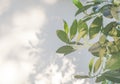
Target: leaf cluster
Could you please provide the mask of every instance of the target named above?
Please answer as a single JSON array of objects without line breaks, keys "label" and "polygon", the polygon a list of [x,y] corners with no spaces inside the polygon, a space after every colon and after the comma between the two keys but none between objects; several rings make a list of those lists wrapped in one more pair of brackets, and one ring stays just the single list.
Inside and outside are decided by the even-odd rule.
[{"label": "leaf cluster", "polygon": [[[62,30],[57,30],[56,32],[58,37],[61,41],[65,43],[65,45],[59,48],[56,52],[61,54],[66,55],[71,53],[79,49],[79,47],[84,46],[84,43],[81,42],[81,39],[85,38],[89,38],[89,40],[91,40],[97,37],[99,37],[99,40],[96,42],[92,44],[93,45],[89,47],[89,52],[94,56],[90,61],[88,65],[89,67],[89,71],[88,75],[83,76],[79,75],[77,75],[74,77],[78,79],[87,78],[96,78],[96,82],[101,82],[101,84],[109,84],[110,82],[114,84],[115,83],[120,83],[120,25],[118,21],[119,17],[117,20],[115,14],[114,12],[117,10],[112,10],[119,7],[119,5],[116,6],[114,0],[110,2],[107,2],[107,0],[95,0],[88,2],[86,2],[86,5],[84,5],[78,0],[73,0],[74,5],[78,8],[77,13],[76,11],[75,16],[79,15],[82,13],[86,16],[73,20],[73,21],[70,27],[68,24],[64,19],[64,29]],[[105,18],[109,18],[110,19],[115,18],[116,20],[114,21],[112,21],[107,24],[104,21]],[[109,40],[109,36],[110,37],[114,40],[113,41]],[[88,22],[89,22],[92,21],[89,26],[87,23]],[[91,10],[91,12],[87,12],[90,10]],[[103,25],[104,23],[105,25],[105,26]],[[120,14],[118,14],[119,15],[120,17]]]}]

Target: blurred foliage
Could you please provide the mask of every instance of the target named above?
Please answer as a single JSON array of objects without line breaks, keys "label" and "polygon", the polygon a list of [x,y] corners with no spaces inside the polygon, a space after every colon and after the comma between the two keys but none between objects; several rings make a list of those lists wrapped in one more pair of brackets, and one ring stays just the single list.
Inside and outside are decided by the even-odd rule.
[{"label": "blurred foliage", "polygon": [[[89,70],[88,75],[77,75],[74,77],[78,79],[89,78],[94,78],[96,79],[96,83],[100,82],[102,84],[109,84],[120,83],[120,0],[95,0],[87,1],[85,5],[80,1],[78,0],[73,0],[73,3],[77,8],[78,9],[74,16],[77,16],[83,14],[84,14],[84,16],[80,18],[75,19],[70,27],[69,27],[67,22],[64,19],[64,30],[57,30],[57,35],[60,40],[65,43],[65,45],[59,48],[56,52],[61,54],[66,55],[78,50],[75,46],[81,47],[78,45],[84,46],[84,43],[80,42],[82,38],[87,38],[90,40],[95,39],[95,37],[98,37],[99,39],[98,41],[92,44],[93,45],[89,47],[89,51],[93,56],[90,61],[88,65],[89,65]],[[107,25],[105,21],[103,20],[106,18],[107,18],[111,19]],[[108,39],[110,36],[113,40]],[[89,25],[88,23],[89,21]]]}]

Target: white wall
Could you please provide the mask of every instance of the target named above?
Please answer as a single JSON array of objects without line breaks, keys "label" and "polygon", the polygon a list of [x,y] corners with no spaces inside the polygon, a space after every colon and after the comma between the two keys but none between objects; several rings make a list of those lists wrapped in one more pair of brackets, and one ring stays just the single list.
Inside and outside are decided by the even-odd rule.
[{"label": "white wall", "polygon": [[63,19],[65,19],[68,23],[70,25],[74,19],[74,15],[76,11],[76,7],[73,5],[71,0],[0,0],[0,53],[0,84],[90,84],[88,79],[86,80],[74,80],[72,76],[79,73],[83,74],[87,74],[88,70],[88,63],[90,58],[90,54],[87,50],[87,48],[83,48],[80,50],[69,55],[64,57],[56,54],[55,51],[61,46],[65,44],[61,42],[60,41],[56,35],[56,30],[59,29],[63,29]]}]

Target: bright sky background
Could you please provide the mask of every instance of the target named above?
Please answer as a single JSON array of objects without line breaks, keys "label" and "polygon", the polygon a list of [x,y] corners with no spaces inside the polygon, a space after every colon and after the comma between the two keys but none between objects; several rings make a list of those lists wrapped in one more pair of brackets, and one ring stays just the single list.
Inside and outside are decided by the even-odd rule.
[{"label": "bright sky background", "polygon": [[88,80],[74,80],[72,76],[79,73],[84,74],[88,71],[88,64],[90,57],[90,53],[85,53],[88,52],[86,48],[82,49],[79,51],[71,54],[65,57],[58,55],[55,54],[56,49],[65,44],[61,42],[60,41],[56,35],[56,30],[58,29],[62,29],[63,27],[63,19],[64,19],[70,24],[71,24],[73,19],[74,19],[74,14],[76,10],[75,6],[73,5],[71,0],[0,0],[0,84],[90,84]]}]

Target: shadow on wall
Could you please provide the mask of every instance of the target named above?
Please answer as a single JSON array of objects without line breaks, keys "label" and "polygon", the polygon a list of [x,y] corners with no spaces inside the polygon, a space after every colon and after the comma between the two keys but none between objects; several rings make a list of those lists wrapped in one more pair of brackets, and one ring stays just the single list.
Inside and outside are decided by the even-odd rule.
[{"label": "shadow on wall", "polygon": [[[43,28],[40,31],[40,33],[36,33],[37,38],[38,36],[39,41],[38,45],[35,47],[34,48],[38,49],[38,52],[36,52],[36,56],[40,59],[38,59],[38,63],[36,64],[37,72],[36,74],[37,76],[36,84],[40,84],[43,82],[44,82],[43,84],[78,84],[88,84],[88,81],[90,80],[74,80],[72,76],[76,73],[78,72],[82,72],[84,73],[88,72],[87,64],[88,64],[90,58],[89,53],[85,53],[87,52],[86,50],[88,49],[82,49],[81,53],[79,55],[79,51],[72,54],[66,57],[56,55],[55,52],[60,46],[64,45],[64,43],[60,42],[56,35],[56,30],[59,29],[63,29],[63,25],[62,21],[63,17],[69,24],[71,24],[71,20],[75,19],[74,18],[74,13],[76,10],[72,3],[66,0],[62,0],[64,1],[57,1],[59,2],[53,5],[45,5],[45,10],[47,18],[47,21]],[[39,48],[41,51],[41,49],[44,51],[40,52],[39,53]],[[41,40],[43,41],[41,44]],[[67,63],[66,61],[67,59]]]},{"label": "shadow on wall", "polygon": [[[79,72],[87,71],[87,63],[89,58],[88,56],[86,60],[86,51],[84,50],[83,49],[84,52],[80,54],[76,54],[79,52],[76,52],[68,56],[64,57],[60,55],[60,56],[55,53],[56,49],[63,45],[64,45],[56,36],[56,29],[62,29],[63,27],[62,18],[63,18],[70,23],[74,18],[74,14],[75,10],[76,10],[71,1],[65,0],[33,0],[2,0],[0,2],[4,1],[3,7],[4,8],[0,10],[6,9],[1,13],[0,18],[0,36],[1,34],[0,43],[0,47],[1,45],[0,52],[0,80],[0,84],[62,84],[88,84],[88,82],[84,82],[89,80],[75,80],[70,76],[76,73],[76,71]],[[85,57],[85,58],[81,59],[80,60],[80,55]],[[82,63],[86,65],[86,67],[80,64]],[[8,6],[4,6],[5,4]],[[77,67],[80,66],[82,67]]]}]

